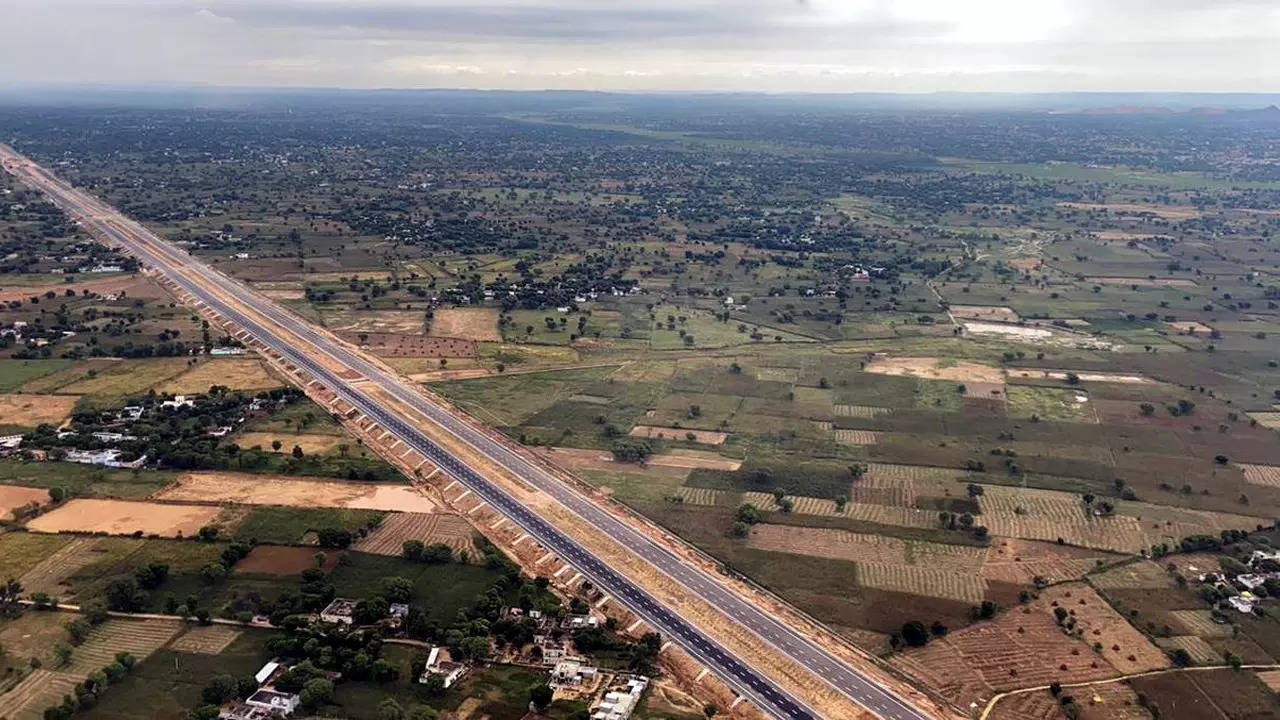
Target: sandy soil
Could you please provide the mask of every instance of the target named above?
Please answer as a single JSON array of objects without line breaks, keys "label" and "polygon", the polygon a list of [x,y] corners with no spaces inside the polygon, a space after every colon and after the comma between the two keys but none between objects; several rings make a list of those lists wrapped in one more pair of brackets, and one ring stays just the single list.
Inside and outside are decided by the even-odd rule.
[{"label": "sandy soil", "polygon": [[[477,353],[475,340],[435,337],[418,334],[380,333],[364,333],[363,348],[382,357],[403,357],[456,358],[475,357]],[[343,339],[354,344],[361,344],[360,333],[338,333]]]},{"label": "sandy soil", "polygon": [[206,506],[96,499],[73,499],[62,506],[30,521],[27,526],[31,531],[46,532],[104,532],[110,534],[131,534],[140,530],[146,535],[155,534],[168,537],[193,535],[203,526],[212,523],[221,510],[215,506]]},{"label": "sandy soil", "polygon": [[727,434],[719,432],[655,426],[637,425],[628,433],[632,436],[649,438],[686,440],[691,433],[694,437],[693,442],[710,445],[721,445],[727,440]]},{"label": "sandy soil", "polygon": [[966,332],[981,335],[1003,335],[1030,340],[1040,340],[1053,337],[1053,333],[1047,329],[980,322],[965,322],[963,325]]},{"label": "sandy soil", "polygon": [[7,486],[0,486],[0,514],[7,516],[15,509],[34,503],[43,505],[51,501],[47,489],[5,485]]},{"label": "sandy soil", "polygon": [[1012,308],[1000,306],[964,305],[950,305],[949,310],[952,315],[957,318],[978,320],[983,319],[1005,322],[1018,322],[1019,316]]},{"label": "sandy soil", "polygon": [[1029,271],[1038,268],[1044,261],[1040,258],[1030,257],[1028,258],[1015,258],[1007,261],[1008,265],[1020,271]]},{"label": "sandy soil", "polygon": [[212,385],[221,385],[234,390],[259,390],[275,388],[283,386],[284,382],[268,372],[266,366],[257,358],[221,358],[204,361],[191,370],[166,381],[157,387],[156,391],[161,393],[190,394],[207,393]]},{"label": "sandy soil", "polygon": [[32,427],[44,423],[58,425],[70,415],[79,397],[71,395],[58,395],[0,394],[0,416],[5,424]]},{"label": "sandy soil", "polygon": [[500,342],[502,338],[497,325],[497,311],[489,308],[445,308],[436,310],[431,325],[431,336],[457,338],[478,341]]},{"label": "sandy soil", "polygon": [[291,453],[294,446],[299,446],[306,455],[313,455],[326,453],[345,441],[352,445],[350,439],[337,435],[311,434],[296,434],[265,432],[249,432],[235,436],[235,443],[244,448],[249,448],[260,445],[264,450],[270,451],[274,440],[278,440],[282,443],[280,453]]},{"label": "sandy soil", "polygon": [[593,469],[617,471],[622,470],[642,473],[701,468],[735,470],[742,466],[740,461],[723,458],[713,453],[699,453],[695,451],[687,451],[681,454],[652,455],[644,466],[632,463],[616,462],[610,452],[586,449],[557,447],[535,451],[546,456],[553,462],[567,469]]},{"label": "sandy soil", "polygon": [[324,311],[323,316],[325,325],[334,331],[355,333],[366,332],[395,333],[408,334],[421,333],[424,326],[424,313],[416,310],[407,311],[397,310],[342,310]]},{"label": "sandy soil", "polygon": [[163,289],[141,276],[129,275],[94,279],[83,282],[67,283],[61,280],[41,285],[0,287],[0,302],[24,301],[33,296],[42,296],[49,291],[53,291],[62,297],[68,289],[74,290],[77,295],[82,295],[85,290],[101,295],[124,293],[127,297],[150,298],[169,297]]},{"label": "sandy soil", "polygon": [[1212,328],[1206,325],[1193,321],[1178,321],[1167,323],[1172,327],[1176,329],[1179,333],[1207,336],[1212,332]]},{"label": "sandy soil", "polygon": [[1092,382],[1134,384],[1149,384],[1153,382],[1150,378],[1141,375],[1058,370],[1009,370],[1009,377],[1019,379],[1026,378],[1049,379],[1065,381],[1069,372],[1074,372],[1081,381]]},{"label": "sandy soil", "polygon": [[1198,285],[1192,280],[1184,278],[1162,278],[1102,276],[1085,278],[1089,282],[1097,284],[1116,285],[1136,285],[1142,287],[1194,287]]},{"label": "sandy soil", "polygon": [[1104,204],[1088,203],[1060,202],[1059,206],[1082,210],[1106,210],[1116,213],[1131,214],[1148,213],[1165,219],[1180,220],[1195,218],[1200,216],[1199,211],[1190,206],[1171,206],[1135,203],[1112,203]]},{"label": "sandy soil", "polygon": [[301,507],[334,507],[413,512],[434,512],[437,504],[407,485],[397,485],[301,479],[291,477],[217,472],[194,472],[183,475],[176,484],[160,492],[157,497],[168,500],[209,501],[256,505],[279,505]]},{"label": "sandy soil", "polygon": [[935,357],[904,357],[902,358],[878,358],[866,366],[865,371],[871,373],[901,376],[912,376],[933,379],[951,380],[958,382],[981,382],[1003,384],[1005,379],[1002,369],[966,361],[945,362]]}]

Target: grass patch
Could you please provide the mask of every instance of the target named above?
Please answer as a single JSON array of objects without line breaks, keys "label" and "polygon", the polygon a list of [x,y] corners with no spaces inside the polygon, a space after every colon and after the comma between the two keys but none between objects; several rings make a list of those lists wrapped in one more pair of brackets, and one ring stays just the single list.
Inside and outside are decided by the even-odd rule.
[{"label": "grass patch", "polygon": [[[1015,385],[1007,387],[1008,411],[1011,416],[1024,418],[1037,417],[1042,420],[1052,420],[1072,422],[1096,422],[1097,418],[1085,390],[1076,388],[1056,388]],[[1086,402],[1078,402],[1078,397],[1086,398]]]},{"label": "grass patch", "polygon": [[47,359],[45,360],[0,360],[0,392],[8,393],[14,391],[29,381],[41,377],[69,368],[73,365],[75,361],[59,359]]},{"label": "grass patch", "polygon": [[837,463],[790,458],[785,461],[763,463],[759,461],[747,461],[739,471],[696,469],[691,472],[685,484],[689,486],[725,490],[771,492],[779,488],[787,494],[833,499],[838,496],[849,494],[853,480],[848,468],[849,463]]},{"label": "grass patch", "polygon": [[20,532],[11,532],[0,535],[0,579],[17,578],[30,570],[47,557],[71,541],[70,536]]},{"label": "grass patch", "polygon": [[351,552],[344,555],[329,577],[339,597],[366,597],[375,592],[382,578],[396,576],[404,577],[414,583],[414,605],[421,608],[428,619],[448,623],[454,619],[458,610],[468,607],[502,577],[501,571],[475,565],[454,563],[442,565],[429,565],[411,562],[400,557]]},{"label": "grass patch", "polygon": [[298,544],[307,532],[325,528],[342,528],[354,533],[363,528],[374,525],[386,516],[385,512],[355,509],[335,508],[311,508],[259,507],[251,509],[235,531],[234,538],[276,544]]},{"label": "grass patch", "polygon": [[915,397],[915,405],[920,408],[947,411],[955,411],[960,409],[964,394],[962,384],[950,381],[921,379],[916,382]]},{"label": "grass patch", "polygon": [[0,484],[17,485],[46,488],[63,487],[78,496],[96,496],[126,498],[143,498],[171,483],[175,477],[174,473],[166,471],[138,471],[111,469],[67,462],[25,462],[14,459],[0,459]]},{"label": "grass patch", "polygon": [[229,674],[239,677],[252,676],[271,656],[264,645],[275,632],[247,629],[221,653],[214,655],[175,652],[163,648],[140,663],[125,679],[108,690],[96,706],[77,714],[77,718],[92,720],[133,720],[139,717],[139,708],[145,708],[146,717],[161,720],[178,720],[199,704],[202,688],[214,675]]}]

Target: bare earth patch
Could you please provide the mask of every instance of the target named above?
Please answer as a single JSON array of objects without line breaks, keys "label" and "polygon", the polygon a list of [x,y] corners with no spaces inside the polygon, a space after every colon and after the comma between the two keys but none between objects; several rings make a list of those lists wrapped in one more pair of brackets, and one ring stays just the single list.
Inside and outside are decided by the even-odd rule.
[{"label": "bare earth patch", "polygon": [[1196,287],[1197,283],[1191,279],[1183,278],[1163,278],[1108,276],[1093,276],[1085,278],[1088,282],[1105,285],[1135,285],[1141,287]]},{"label": "bare earth patch", "polygon": [[1150,384],[1155,382],[1143,375],[1059,370],[1044,370],[1012,369],[1008,371],[1010,379],[1048,379],[1066,381],[1069,373],[1074,373],[1080,381],[1089,382],[1133,384]]},{"label": "bare earth patch", "polygon": [[109,534],[130,534],[139,531],[146,535],[154,534],[169,537],[194,535],[202,526],[211,524],[221,511],[216,506],[190,505],[97,499],[73,499],[61,507],[30,521],[27,526],[30,530],[40,532],[103,532]]},{"label": "bare earth patch", "polygon": [[5,424],[32,427],[44,423],[58,425],[68,418],[79,397],[72,395],[56,395],[0,394],[0,416]]},{"label": "bare earth patch", "polygon": [[0,486],[0,514],[7,516],[16,509],[35,503],[42,505],[51,501],[47,490],[40,488],[33,488],[17,486]]},{"label": "bare earth patch", "polygon": [[949,309],[950,313],[957,318],[977,320],[988,320],[1000,322],[1017,322],[1020,318],[1012,308],[1005,306],[961,305],[951,305]]},{"label": "bare earth patch", "polygon": [[713,453],[701,453],[693,451],[650,456],[647,460],[645,466],[615,461],[611,453],[603,451],[586,449],[556,447],[535,450],[568,469],[580,469],[617,470],[623,467],[636,472],[647,473],[654,472],[683,477],[688,469],[706,468],[732,471],[741,468],[741,461],[724,458]]},{"label": "bare earth patch", "polygon": [[[1168,657],[1112,609],[1093,589],[1079,582],[1050,586],[1028,604],[1010,609],[993,620],[957,630],[918,649],[910,650],[891,659],[893,664],[962,706],[975,701],[981,703],[999,691],[1050,684],[1054,680],[1065,683],[1105,679],[1119,675],[1169,667]],[[1070,636],[1054,617],[1058,607],[1067,612],[1067,621],[1081,632],[1078,638]],[[1093,650],[1094,642],[1102,645],[1100,653]]]},{"label": "bare earth patch", "polygon": [[1103,210],[1121,214],[1148,214],[1165,219],[1182,220],[1200,217],[1200,212],[1192,206],[1173,206],[1139,203],[1094,203],[1060,202],[1058,206],[1081,210]]},{"label": "bare earth patch", "polygon": [[630,432],[630,436],[660,439],[680,439],[710,445],[721,445],[727,440],[727,434],[720,432],[656,426],[637,425]]},{"label": "bare earth patch", "polygon": [[879,374],[901,376],[911,376],[929,379],[949,380],[959,382],[980,382],[1004,384],[1004,374],[1001,369],[968,361],[955,361],[930,357],[903,357],[901,358],[878,358],[867,365],[864,371]]},{"label": "bare earth patch", "polygon": [[300,507],[326,507],[418,512],[434,512],[437,508],[436,503],[407,485],[381,484],[301,479],[282,476],[244,474],[224,472],[193,472],[182,475],[177,483],[160,492],[157,497],[164,500],[216,502],[256,505],[276,505]]},{"label": "bare earth patch", "polygon": [[1106,562],[1117,557],[1086,549],[1046,542],[1008,538],[997,538],[987,549],[987,558],[983,568],[983,576],[989,580],[1029,586],[1037,576],[1051,583],[1079,579],[1097,566],[1099,561]]},{"label": "bare earth patch", "polygon": [[255,358],[228,358],[206,360],[191,370],[164,382],[155,388],[158,393],[191,394],[207,393],[212,385],[226,386],[232,390],[260,390],[281,387],[286,383],[270,373],[262,362]]},{"label": "bare earth patch", "polygon": [[445,308],[435,310],[431,325],[431,336],[445,337],[488,342],[500,342],[502,338],[497,325],[497,310],[489,308]]}]

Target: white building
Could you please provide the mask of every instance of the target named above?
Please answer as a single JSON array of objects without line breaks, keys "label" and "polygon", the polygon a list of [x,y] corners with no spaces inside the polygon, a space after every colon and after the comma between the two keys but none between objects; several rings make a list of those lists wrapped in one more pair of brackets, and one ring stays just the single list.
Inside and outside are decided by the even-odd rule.
[{"label": "white building", "polygon": [[600,703],[591,714],[592,720],[628,720],[639,703],[641,698],[649,683],[648,678],[641,676],[632,676],[627,679],[625,684],[612,689],[605,693]]},{"label": "white building", "polygon": [[297,694],[280,692],[275,690],[263,688],[256,691],[245,700],[246,705],[257,707],[285,716],[291,715],[298,707],[300,699]]},{"label": "white building", "polygon": [[83,464],[100,465],[113,468],[134,469],[141,467],[146,461],[146,455],[143,455],[132,461],[123,461],[118,459],[122,451],[112,449],[96,451],[67,450],[65,457],[66,461]]},{"label": "white building", "polygon": [[442,659],[443,655],[440,647],[433,647],[430,651],[423,671],[418,680],[419,683],[426,683],[431,675],[438,675],[443,679],[443,688],[449,688],[465,675],[466,668],[464,664]]},{"label": "white building", "polygon": [[331,603],[322,610],[319,616],[320,620],[324,622],[349,625],[353,624],[353,618],[356,602],[355,600],[342,598],[335,598]]}]

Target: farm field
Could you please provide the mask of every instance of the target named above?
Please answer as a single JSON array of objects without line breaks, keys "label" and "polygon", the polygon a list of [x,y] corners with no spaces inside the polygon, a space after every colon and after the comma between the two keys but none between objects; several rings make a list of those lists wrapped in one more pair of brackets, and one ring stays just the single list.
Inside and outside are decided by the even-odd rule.
[{"label": "farm field", "polygon": [[170,537],[191,537],[202,527],[215,521],[220,512],[218,507],[99,499],[73,499],[64,505],[34,519],[27,524],[31,531],[56,533],[65,531],[125,535],[137,533]]},{"label": "farm field", "polygon": [[[1045,589],[1040,597],[994,621],[955,631],[921,649],[909,650],[891,662],[962,705],[982,701],[1000,690],[1058,682],[1081,682],[1169,666],[1168,657],[1133,628],[1085,584],[1069,583]],[[1073,626],[1081,631],[1079,640],[1064,633],[1053,612],[1059,608],[1067,611]],[[1103,645],[1099,653],[1089,646],[1096,642]]]},{"label": "farm field", "polygon": [[398,512],[389,515],[370,533],[353,544],[352,548],[359,551],[385,555],[401,555],[404,541],[417,540],[429,545],[442,543],[449,546],[458,558],[465,556],[477,557],[473,537],[475,532],[462,517],[440,513]]},{"label": "farm field", "polygon": [[155,497],[169,501],[212,502],[252,505],[272,505],[306,507],[323,507],[416,512],[433,512],[436,508],[436,503],[410,486],[357,482],[338,482],[320,479],[210,472],[192,472],[180,476],[177,482],[158,493]]},{"label": "farm field", "polygon": [[191,369],[156,386],[155,390],[160,393],[183,394],[196,394],[208,392],[210,387],[216,385],[227,387],[232,390],[253,391],[269,389],[284,386],[283,382],[267,370],[263,362],[255,358],[241,359],[215,359],[203,361]]},{"label": "farm field", "polygon": [[[878,96],[580,93],[304,93],[285,112],[255,92],[220,105],[211,89],[199,108],[140,107],[123,95],[111,109],[0,105],[0,133],[13,147],[307,319],[576,478],[618,513],[635,513],[820,622],[975,718],[994,694],[1011,690],[988,720],[1142,720],[1175,717],[1254,720],[1279,715],[1262,674],[1206,669],[1232,660],[1269,667],[1280,657],[1280,370],[1280,203],[1273,98],[1245,94],[1117,96],[1114,104],[1046,93],[1024,107],[994,94],[977,110],[944,93],[910,105]],[[488,514],[455,515],[346,429],[327,402],[303,398],[254,353],[223,354],[243,340],[199,316],[19,180],[1,173],[0,436],[1,571],[34,593],[140,611],[272,618],[276,631],[185,624],[83,718],[125,720],[137,706],[179,720],[195,709],[210,677],[256,671],[269,638],[331,597],[414,599],[406,638],[457,645],[460,632],[508,638],[501,608],[541,609],[545,619],[598,601],[591,590],[542,596],[532,579],[549,571],[522,557],[522,577],[481,536]],[[527,714],[529,687],[547,676],[531,667],[477,667],[458,689],[430,699],[411,679],[417,648],[386,644],[400,678],[338,683],[335,702],[300,715],[379,719],[385,697],[461,720],[517,720]],[[0,628],[6,669],[0,705],[68,693],[68,671],[50,663],[58,628],[31,612]],[[708,689],[662,667],[661,682],[696,696],[639,709],[638,720],[693,720]],[[137,471],[63,461],[70,449],[148,456]],[[407,540],[450,546],[451,563],[403,558]],[[1053,682],[1105,682],[1071,689],[1068,705],[1040,687]],[[574,719],[583,703],[558,701],[544,715]],[[609,651],[601,664],[627,663],[629,650]]]}]

